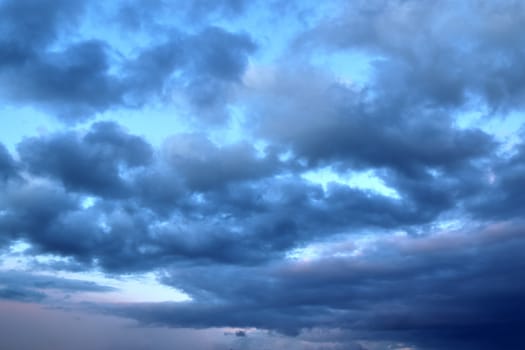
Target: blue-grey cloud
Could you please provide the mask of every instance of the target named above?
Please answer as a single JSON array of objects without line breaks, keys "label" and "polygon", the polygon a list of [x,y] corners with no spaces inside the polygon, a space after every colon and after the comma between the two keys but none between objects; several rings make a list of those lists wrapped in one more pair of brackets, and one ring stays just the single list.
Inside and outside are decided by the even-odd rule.
[{"label": "blue-grey cloud", "polygon": [[70,293],[87,292],[105,293],[117,290],[116,288],[98,284],[94,282],[56,277],[52,276],[35,274],[30,272],[13,270],[2,270],[0,273],[0,299],[23,302],[42,302],[49,297],[49,292],[54,291],[70,294]]},{"label": "blue-grey cloud", "polygon": [[7,285],[11,285],[39,290],[57,290],[65,292],[109,292],[117,290],[114,287],[104,286],[94,282],[43,275],[34,274],[30,272],[14,270],[0,271],[0,284]]},{"label": "blue-grey cloud", "polygon": [[504,0],[487,3],[476,0],[467,1],[460,5],[450,0],[436,3],[414,1],[394,1],[384,0],[369,2],[358,1],[342,5],[341,11],[328,16],[312,29],[301,35],[297,42],[298,47],[319,48],[338,51],[366,51],[377,58],[373,61],[373,86],[376,93],[401,105],[425,104],[437,108],[459,107],[472,101],[493,110],[521,108],[524,93],[523,76],[525,72],[519,63],[523,58],[523,39],[519,33],[524,20],[522,3]]},{"label": "blue-grey cloud", "polygon": [[[146,325],[188,328],[230,327],[239,337],[225,337],[246,348],[255,347],[253,328],[294,337],[307,349],[376,349],[409,348],[425,350],[519,348],[525,290],[521,281],[525,200],[525,138],[517,132],[523,107],[523,5],[515,1],[424,2],[391,0],[317,3],[313,2],[180,1],[120,1],[116,3],[61,1],[0,1],[0,100],[10,108],[20,106],[60,120],[49,132],[46,127],[14,144],[0,143],[0,252],[7,252],[21,241],[29,247],[18,255],[32,263],[36,273],[0,271],[0,299],[44,304],[51,293],[110,292],[112,288],[88,282],[38,275],[38,269],[101,272],[114,275],[155,272],[163,284],[185,291],[192,299],[181,303],[90,304],[96,310],[135,319]],[[127,129],[126,110],[144,124],[158,121],[147,113],[152,105],[173,114],[174,133],[156,143]],[[342,178],[369,173],[369,180],[345,182]],[[324,181],[325,170],[338,182]],[[43,255],[61,258],[57,260],[38,259]]]},{"label": "blue-grey cloud", "polygon": [[152,160],[152,151],[150,145],[138,137],[126,134],[116,123],[102,122],[94,125],[88,133],[81,137],[73,133],[56,134],[48,138],[32,138],[24,140],[18,147],[18,151],[24,164],[35,174],[52,177],[60,181],[69,189],[79,191],[84,191],[91,194],[122,195],[129,191],[121,174],[124,170],[147,165]]},{"label": "blue-grey cloud", "polygon": [[[98,113],[121,107],[133,108],[178,93],[189,96],[190,105],[214,107],[225,100],[217,98],[221,94],[213,94],[204,86],[211,84],[226,91],[237,83],[246,66],[247,57],[255,50],[256,46],[248,35],[232,33],[217,27],[207,27],[194,34],[187,33],[171,27],[161,27],[162,35],[145,47],[134,50],[135,54],[124,56],[108,41],[88,38],[80,40],[72,38],[71,32],[85,20],[88,3],[67,1],[49,2],[24,1],[3,1],[0,13],[4,29],[0,37],[0,80],[5,87],[0,93],[0,97],[8,103],[33,105],[66,122],[77,122],[93,116]],[[172,79],[175,72],[184,76],[182,80]]]},{"label": "blue-grey cloud", "polygon": [[201,268],[175,269],[165,277],[165,282],[183,289],[195,298],[192,302],[117,306],[109,307],[116,313],[130,316],[148,324],[195,327],[200,328],[223,326],[268,328],[287,334],[296,334],[303,329],[314,327],[340,328],[348,331],[348,340],[393,340],[426,349],[444,349],[452,347],[464,349],[490,349],[496,346],[517,346],[520,341],[518,330],[522,325],[520,318],[524,284],[519,281],[519,269],[524,263],[520,253],[523,243],[520,226],[482,228],[477,232],[460,232],[450,233],[439,238],[412,238],[400,240],[387,240],[360,256],[280,263],[276,265],[244,268]]},{"label": "blue-grey cloud", "polygon": [[28,302],[39,302],[45,299],[46,295],[44,293],[37,291],[16,286],[16,287],[12,288],[8,287],[0,287],[0,299],[17,301]]}]

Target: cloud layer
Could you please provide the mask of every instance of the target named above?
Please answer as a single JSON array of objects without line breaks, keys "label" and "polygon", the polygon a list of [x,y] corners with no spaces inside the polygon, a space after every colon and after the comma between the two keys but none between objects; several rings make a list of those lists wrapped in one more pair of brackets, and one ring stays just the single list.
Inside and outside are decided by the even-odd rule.
[{"label": "cloud layer", "polygon": [[[183,2],[176,8],[168,1],[121,1],[108,5],[98,1],[0,1],[0,100],[14,112],[27,108],[47,116],[50,128],[36,126],[13,144],[0,141],[0,252],[7,259],[22,241],[27,247],[17,255],[34,268],[34,272],[2,267],[0,271],[0,299],[46,304],[55,293],[110,292],[115,290],[89,280],[94,271],[117,277],[153,272],[162,284],[185,292],[191,300],[181,302],[137,303],[89,302],[83,308],[133,319],[143,325],[201,329],[224,328],[242,348],[254,347],[251,334],[268,330],[267,345],[274,333],[293,339],[285,346],[312,349],[486,349],[519,347],[525,291],[519,275],[524,267],[525,139],[523,132],[523,4],[513,1],[420,2],[391,0],[343,2],[336,0],[320,5],[298,2],[193,1]],[[161,134],[171,135],[159,143],[135,125],[156,126]],[[85,280],[53,276],[49,273],[84,273]],[[159,123],[157,113],[166,113],[170,123]],[[1,116],[6,124],[16,125],[16,117]],[[337,181],[323,180],[323,171]]]}]

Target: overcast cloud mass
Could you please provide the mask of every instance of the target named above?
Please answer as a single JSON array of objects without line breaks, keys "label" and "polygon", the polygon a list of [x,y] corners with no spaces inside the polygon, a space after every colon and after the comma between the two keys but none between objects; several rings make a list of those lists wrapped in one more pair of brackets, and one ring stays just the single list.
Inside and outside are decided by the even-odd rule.
[{"label": "overcast cloud mass", "polygon": [[428,1],[424,0],[323,1],[167,0],[0,0],[0,349],[170,349],[443,350],[520,349],[523,343],[525,303],[525,52],[525,2],[509,0]]}]

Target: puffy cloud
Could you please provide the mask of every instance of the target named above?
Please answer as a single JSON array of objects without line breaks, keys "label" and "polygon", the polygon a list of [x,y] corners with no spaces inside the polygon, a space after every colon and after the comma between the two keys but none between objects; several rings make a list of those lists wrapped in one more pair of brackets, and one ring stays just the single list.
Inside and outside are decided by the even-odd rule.
[{"label": "puffy cloud", "polygon": [[[219,109],[219,104],[225,101],[206,86],[219,87],[226,94],[239,80],[246,66],[247,58],[257,47],[246,34],[231,33],[219,27],[207,27],[195,34],[183,32],[171,27],[162,27],[163,36],[156,36],[146,47],[134,49],[131,55],[124,55],[109,41],[87,37],[79,39],[70,33],[77,27],[88,20],[85,2],[74,3],[70,1],[40,2],[25,1],[3,1],[0,11],[4,29],[0,37],[0,47],[4,54],[0,55],[0,80],[4,86],[0,93],[0,98],[9,103],[30,104],[47,111],[65,122],[77,122],[117,107],[136,107],[160,99],[169,100],[178,92],[188,97],[192,106]],[[174,75],[184,75],[182,79],[174,79]]]},{"label": "puffy cloud", "polygon": [[373,60],[374,73],[373,84],[376,93],[404,105],[429,104],[436,108],[456,107],[467,104],[473,97],[477,104],[486,105],[491,109],[508,109],[521,108],[524,89],[523,78],[524,71],[520,64],[523,57],[523,38],[519,35],[523,20],[523,3],[505,0],[488,3],[474,0],[458,4],[452,1],[445,1],[437,3],[414,1],[379,0],[370,2],[360,1],[345,4],[344,9],[322,20],[311,30],[306,32],[298,41],[298,45],[313,48],[326,48],[330,50],[364,50],[377,58]]},{"label": "puffy cloud", "polygon": [[253,118],[257,120],[257,134],[270,141],[281,143],[291,148],[295,157],[305,159],[310,166],[342,164],[341,168],[391,168],[410,176],[418,176],[431,168],[449,170],[477,158],[490,155],[495,146],[493,137],[478,129],[459,129],[454,119],[443,112],[416,107],[406,108],[393,102],[369,97],[366,90],[342,84],[311,67],[297,71],[277,71],[269,82],[255,87],[253,97]]},{"label": "puffy cloud", "polygon": [[48,138],[32,138],[24,140],[18,147],[19,154],[23,162],[32,173],[50,177],[62,182],[67,188],[78,191],[84,191],[90,194],[116,196],[123,195],[128,191],[122,174],[136,167],[147,165],[151,161],[152,153],[150,145],[138,137],[129,135],[122,130],[118,125],[107,122],[95,123],[90,131],[83,136],[73,133],[66,133],[53,135]]}]

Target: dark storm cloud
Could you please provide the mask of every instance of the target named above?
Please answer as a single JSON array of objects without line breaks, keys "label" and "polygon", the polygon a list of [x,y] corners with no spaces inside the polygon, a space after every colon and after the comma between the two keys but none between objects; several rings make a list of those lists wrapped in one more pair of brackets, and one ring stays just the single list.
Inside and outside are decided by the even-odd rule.
[{"label": "dark storm cloud", "polygon": [[392,239],[384,239],[355,257],[326,258],[283,262],[267,266],[240,268],[224,268],[218,267],[175,269],[164,278],[164,282],[183,289],[194,298],[192,302],[114,306],[113,312],[127,315],[149,324],[202,328],[219,326],[240,327],[256,327],[277,330],[286,334],[296,334],[304,328],[318,327],[344,329],[352,340],[389,340],[429,349],[492,349],[499,346],[514,347],[520,343],[519,330],[524,325],[521,316],[525,286],[518,275],[525,263],[521,253],[525,243],[522,236],[523,225],[514,225],[497,225],[481,228],[476,232],[451,232],[437,237]]},{"label": "dark storm cloud", "polygon": [[[139,107],[150,101],[179,93],[189,98],[192,105],[216,109],[225,99],[228,91],[238,82],[247,62],[247,56],[254,51],[255,45],[247,35],[230,33],[221,28],[207,27],[194,34],[180,32],[173,28],[159,27],[163,35],[156,35],[150,45],[134,51],[133,55],[125,57],[106,41],[96,39],[72,40],[72,30],[86,20],[85,2],[63,1],[46,1],[42,2],[26,1],[5,1],[0,8],[3,29],[0,38],[0,80],[4,86],[0,94],[5,101],[13,103],[30,103],[65,121],[78,121],[115,107]],[[183,73],[185,79],[179,80],[172,79],[175,72]],[[207,86],[220,89],[224,94],[213,93]]]}]

